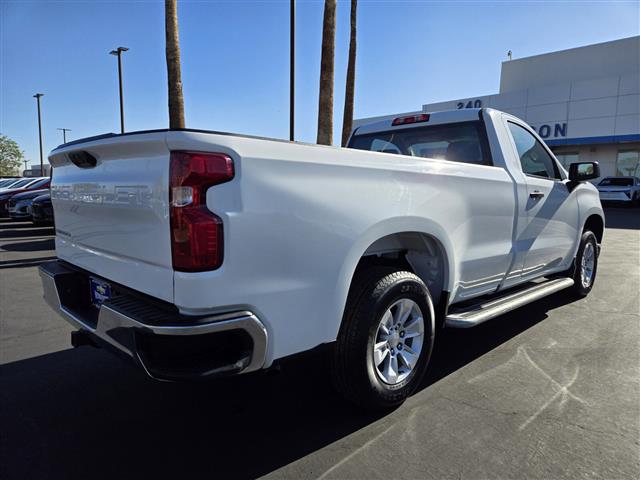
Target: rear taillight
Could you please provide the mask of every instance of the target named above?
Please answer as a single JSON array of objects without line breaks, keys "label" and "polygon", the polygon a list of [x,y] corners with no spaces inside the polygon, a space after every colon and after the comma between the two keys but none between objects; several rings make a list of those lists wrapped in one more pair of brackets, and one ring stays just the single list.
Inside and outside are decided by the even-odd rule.
[{"label": "rear taillight", "polygon": [[209,187],[229,181],[234,177],[233,161],[229,156],[217,153],[178,151],[172,151],[170,169],[170,216],[173,269],[190,272],[212,270],[221,266],[223,258],[223,224],[221,219],[210,211],[206,205],[206,192]]}]

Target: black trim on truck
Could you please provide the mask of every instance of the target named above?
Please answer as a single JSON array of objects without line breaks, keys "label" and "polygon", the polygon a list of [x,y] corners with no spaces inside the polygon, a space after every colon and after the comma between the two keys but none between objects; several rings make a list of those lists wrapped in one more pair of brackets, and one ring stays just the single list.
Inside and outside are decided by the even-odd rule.
[{"label": "black trim on truck", "polygon": [[176,308],[161,308],[157,302],[145,301],[144,297],[118,290],[115,284],[117,295],[104,301],[99,308],[91,303],[90,284],[90,273],[62,261],[55,261],[41,265],[39,269],[43,285],[44,297],[48,304],[83,334],[74,334],[72,340],[75,345],[90,344],[104,346],[141,367],[153,379],[168,380],[202,379],[252,371],[262,368],[265,363],[268,339],[267,330],[256,316],[248,311],[235,311],[222,314],[194,317],[179,314]]}]

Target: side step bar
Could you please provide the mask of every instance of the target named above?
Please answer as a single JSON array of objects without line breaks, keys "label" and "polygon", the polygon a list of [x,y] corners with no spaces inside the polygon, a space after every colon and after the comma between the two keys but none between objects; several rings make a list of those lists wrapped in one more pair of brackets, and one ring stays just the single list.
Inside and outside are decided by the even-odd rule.
[{"label": "side step bar", "polygon": [[570,278],[559,278],[535,285],[526,289],[511,293],[499,298],[490,300],[457,310],[450,311],[446,318],[445,323],[446,327],[461,328],[469,328],[501,315],[556,292],[572,286],[574,284],[574,280]]}]

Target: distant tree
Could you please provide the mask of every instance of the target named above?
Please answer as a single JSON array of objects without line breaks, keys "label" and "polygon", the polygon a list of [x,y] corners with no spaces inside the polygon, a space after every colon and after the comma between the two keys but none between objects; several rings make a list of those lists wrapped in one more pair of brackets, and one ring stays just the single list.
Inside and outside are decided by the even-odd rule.
[{"label": "distant tree", "polygon": [[18,174],[24,160],[24,153],[20,150],[19,146],[15,141],[4,135],[0,135],[0,175],[14,175]]},{"label": "distant tree", "polygon": [[347,73],[345,91],[345,98],[343,118],[342,137],[342,147],[346,146],[348,140],[353,126],[354,97],[355,81],[356,40],[356,27],[357,5],[357,0],[351,0],[350,25],[350,38]]},{"label": "distant tree", "polygon": [[317,144],[331,145],[333,141],[333,100],[334,78],[335,34],[336,19],[335,21],[336,5],[336,0],[325,0],[324,9],[320,76],[318,119]]},{"label": "distant tree", "polygon": [[185,128],[184,105],[181,76],[179,37],[177,11],[177,0],[165,0],[166,59],[168,76],[168,94],[169,116],[169,125],[171,129],[180,128]]}]

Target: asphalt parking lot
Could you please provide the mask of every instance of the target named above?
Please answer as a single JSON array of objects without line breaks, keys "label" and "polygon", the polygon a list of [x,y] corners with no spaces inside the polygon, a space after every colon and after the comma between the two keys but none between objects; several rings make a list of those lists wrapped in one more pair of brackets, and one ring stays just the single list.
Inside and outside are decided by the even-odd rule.
[{"label": "asphalt parking lot", "polygon": [[562,292],[471,330],[448,330],[438,339],[430,372],[419,392],[397,411],[379,416],[362,413],[344,402],[328,388],[325,362],[320,358],[287,365],[279,372],[249,375],[205,384],[156,383],[107,353],[90,347],[69,348],[70,327],[47,308],[42,299],[36,265],[54,257],[52,230],[0,219],[0,479],[76,478],[252,478],[265,475],[274,478],[376,478],[392,479],[571,478],[640,479],[640,209],[607,209],[607,228],[595,287],[589,298],[571,302]]}]

